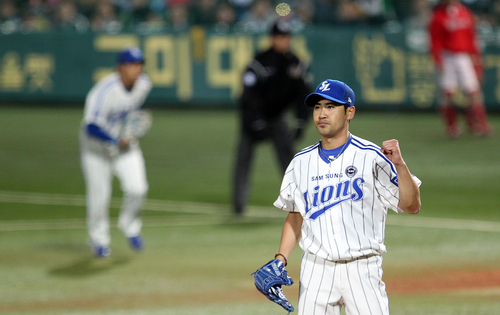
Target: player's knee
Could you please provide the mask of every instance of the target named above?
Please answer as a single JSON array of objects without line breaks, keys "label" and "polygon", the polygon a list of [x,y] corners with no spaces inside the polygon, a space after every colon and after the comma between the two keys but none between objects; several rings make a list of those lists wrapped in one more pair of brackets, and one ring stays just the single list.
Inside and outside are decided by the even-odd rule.
[{"label": "player's knee", "polygon": [[467,93],[467,96],[469,100],[469,106],[472,105],[482,104],[483,102],[483,96],[481,91],[480,90],[477,90]]},{"label": "player's knee", "polygon": [[149,188],[147,184],[137,184],[124,190],[124,194],[131,197],[143,198],[147,195],[148,191]]}]

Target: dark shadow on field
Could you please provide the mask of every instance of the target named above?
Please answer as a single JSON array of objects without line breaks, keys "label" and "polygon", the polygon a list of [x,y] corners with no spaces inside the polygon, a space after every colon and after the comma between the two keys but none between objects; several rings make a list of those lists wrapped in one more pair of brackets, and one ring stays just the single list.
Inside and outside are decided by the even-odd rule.
[{"label": "dark shadow on field", "polygon": [[114,256],[107,258],[101,258],[87,257],[78,260],[66,266],[59,267],[49,270],[48,274],[52,276],[65,277],[76,277],[74,278],[83,277],[99,274],[107,271],[127,264],[130,262],[130,258],[125,256]]},{"label": "dark shadow on field", "polygon": [[62,242],[58,242],[44,243],[40,244],[36,243],[34,246],[38,249],[42,249],[48,251],[60,252],[77,254],[88,250],[88,246],[80,242],[68,242],[60,241]]}]

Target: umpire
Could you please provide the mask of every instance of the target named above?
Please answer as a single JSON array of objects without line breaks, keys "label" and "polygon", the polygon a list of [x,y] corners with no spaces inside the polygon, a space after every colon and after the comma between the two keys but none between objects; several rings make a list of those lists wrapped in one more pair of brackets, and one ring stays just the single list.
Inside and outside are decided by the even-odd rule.
[{"label": "umpire", "polygon": [[[274,145],[281,169],[283,174],[295,153],[293,142],[301,136],[309,114],[308,108],[302,102],[310,92],[310,84],[311,78],[306,65],[302,62],[290,51],[291,35],[290,25],[283,21],[277,21],[271,29],[271,47],[267,50],[257,54],[247,67],[242,77],[243,85],[243,91],[240,100],[240,116],[241,128],[234,172],[233,211],[238,215],[242,215],[249,196],[249,173],[252,162],[255,146],[263,141],[270,140]],[[293,109],[297,118],[296,126],[292,129],[285,118],[285,114],[289,109]]]}]

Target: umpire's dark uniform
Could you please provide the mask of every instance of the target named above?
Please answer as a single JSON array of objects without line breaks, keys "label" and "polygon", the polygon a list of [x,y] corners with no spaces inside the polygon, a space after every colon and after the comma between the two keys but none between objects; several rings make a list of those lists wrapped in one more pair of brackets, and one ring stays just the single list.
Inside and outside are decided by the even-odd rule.
[{"label": "umpire's dark uniform", "polygon": [[[249,195],[249,174],[255,146],[258,142],[269,140],[273,142],[283,174],[295,153],[292,142],[301,135],[310,111],[304,104],[304,100],[310,92],[309,84],[311,80],[306,66],[292,53],[287,48],[285,53],[274,44],[270,49],[256,55],[243,74],[243,91],[240,101],[240,109],[241,129],[234,174],[233,206],[235,214],[242,214]],[[272,27],[271,36],[289,36],[290,32],[287,24],[279,22]],[[285,119],[285,113],[288,108],[294,108],[297,116],[297,126],[295,130],[291,130]]]}]

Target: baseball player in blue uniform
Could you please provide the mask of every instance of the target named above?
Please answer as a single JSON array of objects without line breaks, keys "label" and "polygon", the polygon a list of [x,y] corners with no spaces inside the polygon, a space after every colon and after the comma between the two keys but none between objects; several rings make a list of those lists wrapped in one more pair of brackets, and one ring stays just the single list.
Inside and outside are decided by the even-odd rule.
[{"label": "baseball player in blue uniform", "polygon": [[141,235],[142,222],[139,215],[142,204],[148,190],[148,186],[143,155],[137,140],[123,137],[122,131],[128,115],[142,106],[152,87],[152,83],[143,71],[144,57],[142,52],[137,46],[125,49],[118,54],[116,71],[100,80],[89,92],[86,99],[80,136],[81,158],[81,164],[86,186],[87,222],[90,246],[95,257],[105,257],[110,254],[109,213],[109,204],[111,195],[113,174],[118,177],[124,194],[122,207],[119,217],[118,226],[128,239],[131,247],[136,250],[141,250],[144,245]]},{"label": "baseball player in blue uniform", "polygon": [[[282,273],[289,257],[298,241],[304,252],[301,265],[298,314],[340,314],[343,306],[348,315],[359,314],[384,315],[389,314],[389,304],[382,276],[382,254],[386,252],[384,242],[386,217],[389,208],[399,213],[418,214],[421,205],[419,188],[421,181],[411,174],[402,156],[398,141],[394,139],[383,142],[381,148],[375,144],[349,133],[349,124],[355,113],[355,94],[349,86],[342,82],[334,80],[325,80],[305,100],[306,105],[312,107],[314,123],[321,137],[319,142],[297,153],[288,167],[284,176],[279,196],[273,205],[288,212],[283,228],[279,252],[271,262]],[[289,310],[294,309],[282,300],[285,295],[272,295],[273,300]],[[286,285],[293,283],[290,279],[283,278],[282,283]],[[256,278],[256,284],[259,289],[260,280]],[[274,268],[266,268],[268,272]]]}]

